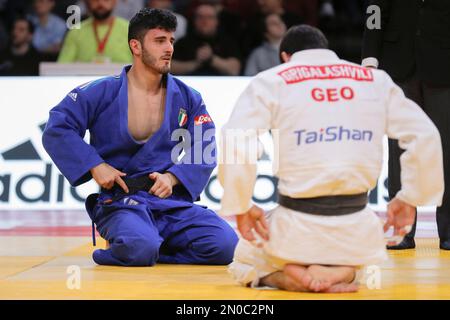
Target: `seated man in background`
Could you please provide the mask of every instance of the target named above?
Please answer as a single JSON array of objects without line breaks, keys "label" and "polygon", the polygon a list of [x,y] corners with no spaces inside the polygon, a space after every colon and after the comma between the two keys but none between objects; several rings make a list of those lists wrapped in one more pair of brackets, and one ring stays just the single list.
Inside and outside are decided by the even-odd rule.
[{"label": "seated man in background", "polygon": [[35,30],[33,37],[33,45],[39,52],[56,57],[60,50],[67,29],[66,24],[63,19],[53,14],[52,11],[55,5],[55,0],[34,0],[34,10],[29,19],[33,23]]},{"label": "seated man in background", "polygon": [[117,0],[117,3],[115,7],[114,13],[115,15],[123,18],[128,21],[130,21],[134,15],[142,9],[145,5],[145,0]]},{"label": "seated man in background", "polygon": [[80,29],[73,29],[68,32],[58,59],[60,63],[82,62],[115,63],[131,63],[132,59],[127,43],[128,21],[122,18],[112,15],[117,0],[87,0],[87,4],[92,17],[82,22]]},{"label": "seated man in background", "polygon": [[[442,150],[439,132],[419,106],[404,96],[403,92],[384,71],[367,69],[338,58],[336,54],[328,49],[328,41],[319,29],[303,25],[290,28],[281,44],[280,55],[284,63],[257,75],[240,97],[228,122],[223,129],[224,149],[224,164],[219,167],[219,179],[224,188],[221,215],[237,215],[238,228],[242,236],[229,269],[238,282],[246,286],[266,286],[295,291],[330,292],[352,292],[357,290],[357,269],[365,265],[378,264],[387,258],[382,222],[367,205],[369,191],[375,187],[382,168],[384,135],[398,140],[405,152],[401,158],[402,172],[402,188],[388,206],[385,232],[394,225],[394,235],[400,237],[406,234],[413,224],[415,207],[423,205],[437,205],[441,204],[444,187]],[[263,210],[251,203],[256,177],[257,140],[259,135],[269,130],[273,133],[275,150],[274,173],[278,176],[279,206],[266,216]],[[247,146],[255,146],[254,151]],[[232,141],[237,137],[243,140]]]},{"label": "seated man in background", "polygon": [[172,73],[182,75],[196,75],[213,76],[226,75],[235,76],[239,75],[241,66],[239,49],[235,40],[222,33],[219,32],[219,22],[217,10],[213,5],[207,4],[202,4],[196,8],[194,20],[194,32],[176,42]]},{"label": "seated man in background", "polygon": [[265,41],[262,45],[253,50],[247,61],[244,74],[246,76],[253,76],[263,71],[279,65],[279,46],[286,32],[286,26],[278,14],[270,14],[262,19],[260,23],[263,36],[264,34]]},{"label": "seated man in background", "polygon": [[39,64],[42,57],[33,46],[32,43],[34,28],[31,22],[24,17],[18,17],[13,23],[13,28],[11,34],[11,44],[9,48],[0,53],[0,76],[35,76],[39,75]]}]

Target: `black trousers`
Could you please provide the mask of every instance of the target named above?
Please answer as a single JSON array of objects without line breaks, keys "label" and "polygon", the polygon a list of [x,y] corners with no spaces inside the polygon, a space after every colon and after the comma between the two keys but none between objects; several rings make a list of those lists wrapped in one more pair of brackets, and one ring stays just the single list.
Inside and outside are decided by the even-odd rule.
[{"label": "black trousers", "polygon": [[[406,96],[417,103],[431,119],[439,130],[441,137],[443,149],[444,174],[445,184],[445,190],[442,205],[437,208],[436,215],[439,237],[441,242],[450,240],[450,87],[433,87],[424,83],[415,75],[405,81],[396,83],[404,90]],[[401,188],[400,177],[400,163],[399,158],[403,151],[398,145],[398,141],[389,139],[389,144],[388,185],[389,197],[392,199]],[[406,237],[413,238],[415,235],[417,219],[417,211],[416,218],[412,230]]]}]

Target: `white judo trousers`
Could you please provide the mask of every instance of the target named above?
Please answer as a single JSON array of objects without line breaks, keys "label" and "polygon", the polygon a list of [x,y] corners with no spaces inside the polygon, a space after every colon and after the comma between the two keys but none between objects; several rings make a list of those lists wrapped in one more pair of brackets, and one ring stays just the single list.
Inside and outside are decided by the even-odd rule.
[{"label": "white judo trousers", "polygon": [[[384,71],[367,69],[339,58],[330,50],[317,49],[301,51],[294,54],[291,61],[258,74],[240,96],[229,120],[221,132],[222,157],[220,161],[218,178],[224,189],[220,213],[224,216],[244,213],[253,205],[251,200],[257,175],[256,161],[252,161],[252,151],[249,145],[258,145],[258,136],[270,130],[274,138],[274,173],[279,178],[278,193],[293,198],[309,198],[338,195],[354,195],[368,192],[375,187],[382,168],[383,154],[383,140],[385,136],[398,140],[401,148],[405,150],[400,159],[402,170],[401,177],[402,187],[395,197],[413,206],[440,205],[444,189],[442,150],[439,132],[419,106],[405,97],[402,91]],[[286,263],[359,266],[381,263],[387,257],[381,220],[368,208],[355,213],[338,216],[324,216],[302,213],[279,206],[269,216],[270,240],[260,249],[244,240],[240,240],[230,270],[237,280],[244,285],[256,284],[261,277],[282,268]],[[237,131],[245,132],[246,143],[229,143]],[[244,160],[232,162],[230,158]]]},{"label": "white judo trousers", "polygon": [[361,211],[350,215],[327,217],[298,212],[284,207],[279,206],[267,214],[271,240],[262,242],[262,247],[258,247],[244,239],[240,239],[236,248],[233,261],[229,267],[229,271],[240,284],[256,287],[260,279],[276,271],[282,271],[284,266],[290,263],[304,265],[311,265],[315,264],[353,266],[360,268],[366,265],[378,265],[387,258],[382,222],[374,212],[368,207]]}]

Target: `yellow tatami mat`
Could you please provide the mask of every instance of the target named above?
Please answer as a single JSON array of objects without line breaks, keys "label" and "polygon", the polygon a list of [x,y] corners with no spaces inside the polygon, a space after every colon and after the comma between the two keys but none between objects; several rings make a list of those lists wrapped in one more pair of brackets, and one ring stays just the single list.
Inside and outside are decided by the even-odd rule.
[{"label": "yellow tatami mat", "polygon": [[[0,299],[232,299],[412,299],[450,299],[450,252],[439,250],[437,239],[417,239],[417,248],[413,250],[390,252],[390,259],[379,267],[364,271],[364,278],[359,292],[350,294],[316,294],[294,293],[277,290],[257,290],[241,287],[235,284],[227,272],[226,267],[218,266],[162,265],[134,268],[97,266],[91,259],[93,248],[85,237],[43,237],[9,236],[0,238]],[[104,247],[104,243],[99,241],[98,248]]]}]

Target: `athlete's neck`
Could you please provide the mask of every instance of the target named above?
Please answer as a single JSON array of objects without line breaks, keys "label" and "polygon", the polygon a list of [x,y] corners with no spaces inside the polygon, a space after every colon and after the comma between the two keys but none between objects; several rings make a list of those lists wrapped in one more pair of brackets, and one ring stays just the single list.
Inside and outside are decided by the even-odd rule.
[{"label": "athlete's neck", "polygon": [[163,75],[150,69],[143,65],[137,66],[133,65],[128,73],[128,78],[132,83],[135,87],[144,90],[151,94],[157,94],[163,85],[162,83],[163,79]]}]

